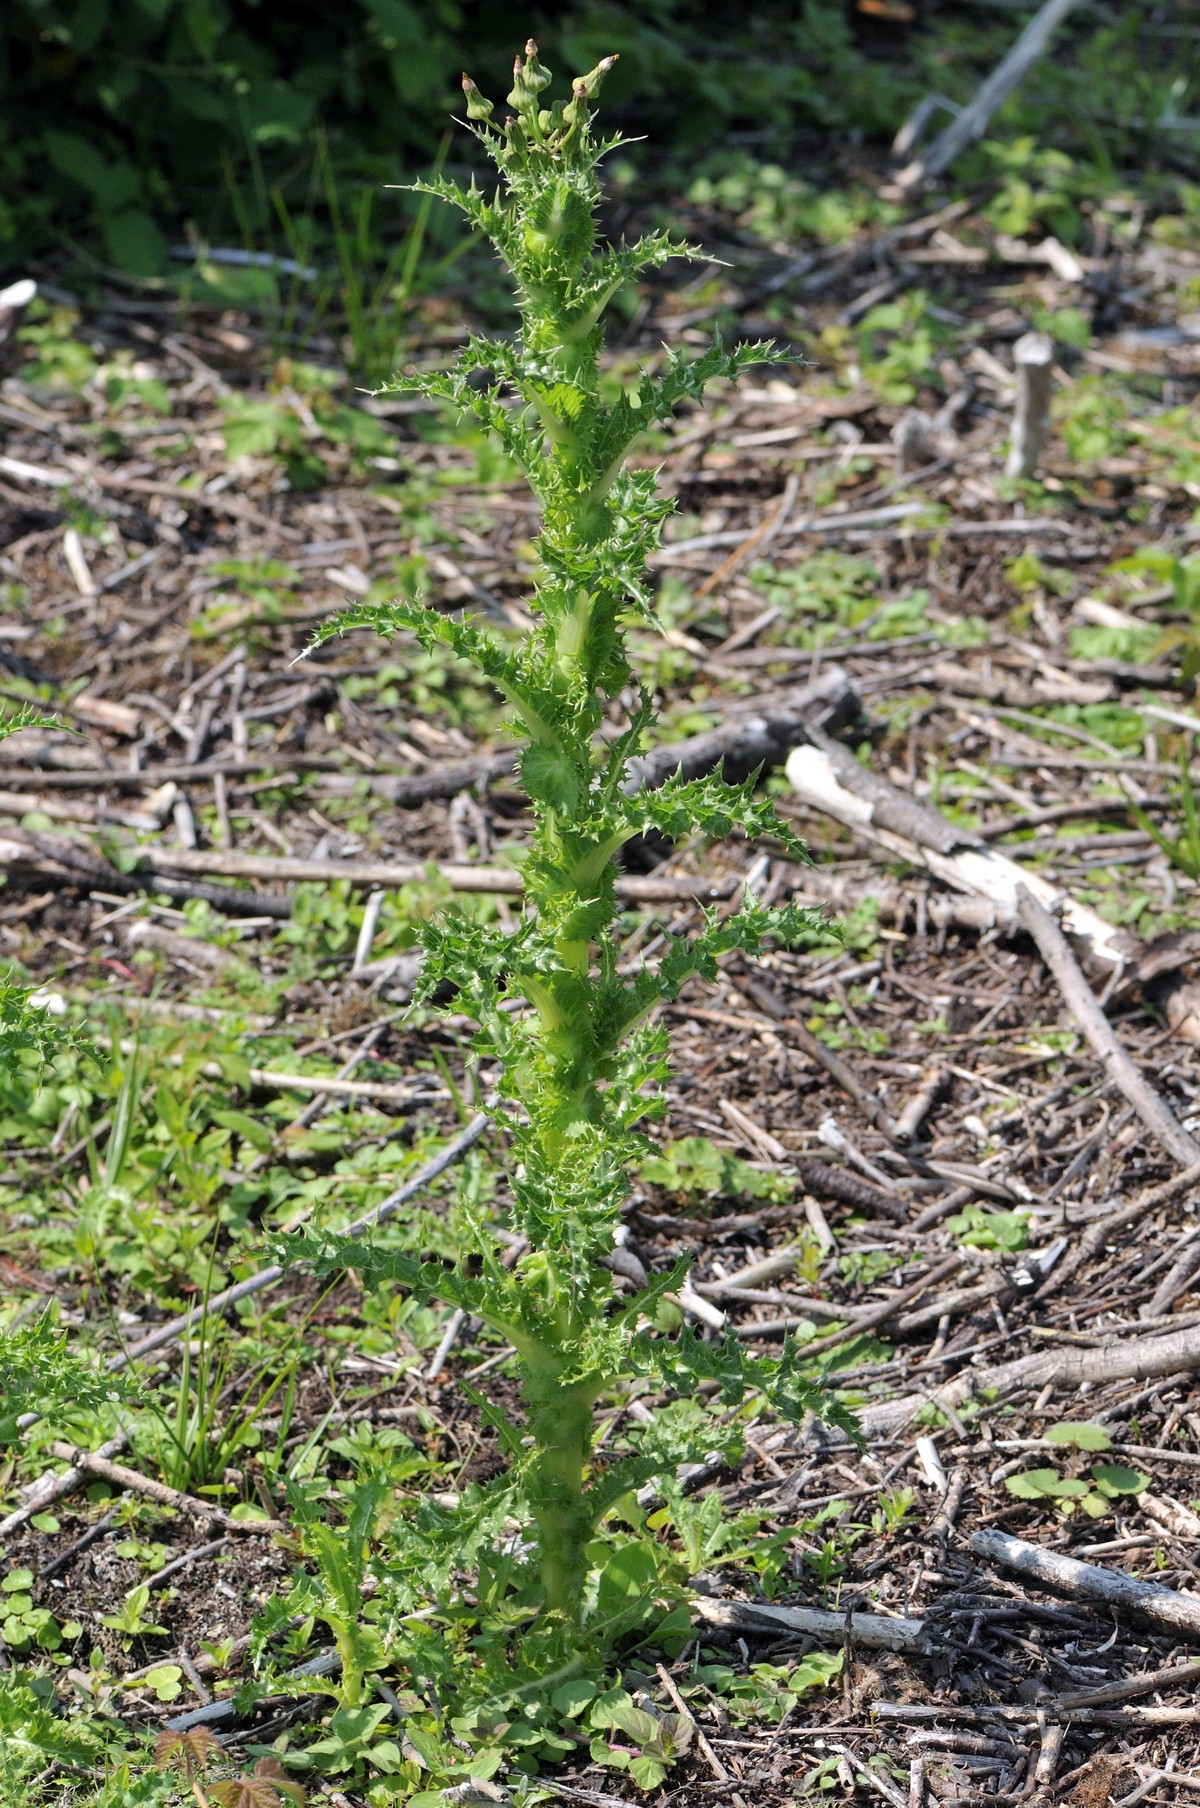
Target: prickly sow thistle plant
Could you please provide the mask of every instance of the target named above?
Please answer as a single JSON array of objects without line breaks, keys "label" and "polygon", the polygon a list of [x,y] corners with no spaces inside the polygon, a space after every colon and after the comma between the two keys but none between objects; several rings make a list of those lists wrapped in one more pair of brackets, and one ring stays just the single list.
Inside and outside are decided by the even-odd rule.
[{"label": "prickly sow thistle plant", "polygon": [[[542,1603],[571,1644],[595,1610],[588,1549],[604,1516],[620,1499],[696,1450],[660,1422],[631,1453],[602,1467],[592,1461],[596,1401],[637,1377],[684,1397],[708,1380],[730,1404],[759,1389],[786,1416],[833,1410],[788,1346],[778,1360],[749,1358],[733,1340],[707,1342],[680,1326],[667,1297],[681,1284],[686,1262],[622,1296],[609,1267],[630,1165],[649,1148],[635,1126],[660,1109],[669,1040],[649,1019],[693,975],[715,976],[719,957],[812,927],[813,913],[745,904],[732,916],[710,915],[693,939],[667,936],[658,966],[620,972],[614,859],[625,842],[652,829],[674,840],[766,832],[790,842],[769,803],[716,777],[639,792],[625,777],[655,720],[654,703],[631,674],[623,628],[629,620],[653,621],[646,568],[672,504],[657,493],[655,473],[625,468],[633,439],[718,378],[771,358],[770,348],[714,345],[691,364],[676,352],[613,400],[603,399],[599,363],[605,306],[638,273],[682,254],[662,232],[625,246],[597,245],[598,163],[619,140],[592,137],[592,104],[612,57],[575,82],[568,102],[541,105],[551,78],[531,42],[516,66],[508,119],[496,126],[491,105],[464,76],[471,128],[500,172],[495,196],[444,180],[426,185],[492,241],[515,282],[521,327],[513,343],[473,339],[450,372],[407,377],[394,387],[452,404],[493,432],[526,475],[543,511],[535,627],[515,650],[474,620],[451,618],[415,601],[345,611],[325,632],[359,624],[413,633],[425,648],[445,647],[483,672],[505,697],[527,742],[520,765],[536,823],[524,870],[526,907],[516,927],[483,926],[451,914],[424,928],[423,999],[447,984],[477,1023],[476,1055],[501,1065],[502,1119],[511,1144],[511,1225],[525,1252],[509,1267],[487,1222],[460,1206],[465,1252],[454,1269],[326,1237],[291,1246],[326,1268],[351,1263],[375,1281],[389,1279],[476,1316],[514,1347],[527,1413],[523,1434],[508,1433],[511,1469],[495,1486],[524,1525],[533,1524]],[[621,732],[602,736],[615,698],[626,711]]]}]

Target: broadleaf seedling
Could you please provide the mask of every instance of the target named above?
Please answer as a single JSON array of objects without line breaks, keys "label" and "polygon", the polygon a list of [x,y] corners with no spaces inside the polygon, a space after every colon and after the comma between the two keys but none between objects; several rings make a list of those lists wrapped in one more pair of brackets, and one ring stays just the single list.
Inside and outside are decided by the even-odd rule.
[{"label": "broadleaf seedling", "polygon": [[[1005,1488],[1019,1499],[1032,1502],[1052,1500],[1061,1516],[1068,1517],[1079,1509],[1092,1518],[1104,1517],[1118,1498],[1138,1495],[1150,1485],[1151,1477],[1124,1464],[1093,1462],[1090,1467],[1090,1481],[1067,1475],[1048,1467],[1019,1472],[1005,1478]],[[1062,1421],[1047,1428],[1045,1439],[1050,1444],[1098,1455],[1111,1447],[1111,1437],[1101,1424],[1083,1421]]]}]

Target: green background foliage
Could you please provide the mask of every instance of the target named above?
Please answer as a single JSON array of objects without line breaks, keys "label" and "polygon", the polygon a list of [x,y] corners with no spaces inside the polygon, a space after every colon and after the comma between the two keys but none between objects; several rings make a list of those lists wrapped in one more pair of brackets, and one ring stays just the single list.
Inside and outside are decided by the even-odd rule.
[{"label": "green background foliage", "polygon": [[[0,269],[52,247],[67,251],[78,265],[160,280],[173,270],[168,246],[188,234],[201,244],[264,248],[288,237],[283,219],[320,218],[315,249],[329,233],[327,148],[344,204],[428,167],[460,102],[456,81],[465,62],[486,91],[504,92],[514,44],[532,30],[547,55],[579,68],[619,53],[611,85],[612,118],[667,151],[676,188],[702,164],[719,190],[739,158],[810,162],[833,148],[827,133],[886,141],[921,94],[932,89],[964,100],[1011,41],[1021,15],[944,0],[910,28],[883,27],[842,0],[766,0],[733,14],[713,0],[531,0],[519,17],[499,0],[353,0],[341,9],[299,0],[285,7],[257,0],[7,0],[0,17]],[[1160,114],[1195,81],[1198,53],[1189,33],[1160,39],[1149,57],[1139,34],[1145,8],[1133,5],[1114,22],[1077,19],[1001,114],[1002,132],[1030,130],[1047,149],[1013,175],[1017,209],[1074,208],[1064,154],[1097,156],[1093,120],[1104,114],[1102,162],[1143,154]],[[387,238],[411,203],[393,194],[376,214]],[[1057,217],[1052,228],[1071,240],[1070,221]]]},{"label": "green background foliage", "polygon": [[[733,125],[784,125],[797,114],[832,124],[871,101],[846,78],[834,103],[826,80],[834,64],[853,62],[839,5],[765,6],[756,18],[739,22],[736,38],[717,44],[716,10],[704,0],[643,0],[619,6],[580,0],[563,8],[531,4],[519,20],[498,0],[356,0],[342,9],[299,0],[285,7],[227,0],[11,0],[0,12],[0,108],[7,123],[0,211],[0,255],[8,263],[64,235],[80,240],[105,263],[145,276],[166,270],[169,233],[192,221],[203,238],[228,239],[240,212],[260,229],[270,225],[269,188],[278,182],[293,204],[302,199],[315,131],[328,131],[340,174],[376,182],[392,180],[430,161],[458,99],[457,78],[465,59],[483,84],[503,92],[514,41],[529,30],[580,68],[615,50],[623,60],[613,85],[618,109],[636,106],[641,130],[711,144]],[[738,82],[725,80],[731,54],[739,67]]]}]

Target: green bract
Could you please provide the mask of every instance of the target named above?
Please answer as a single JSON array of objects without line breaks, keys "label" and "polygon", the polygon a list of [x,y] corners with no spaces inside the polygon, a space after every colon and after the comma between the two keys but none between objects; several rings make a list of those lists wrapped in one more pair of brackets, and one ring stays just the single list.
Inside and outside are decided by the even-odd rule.
[{"label": "green bract", "polygon": [[[720,956],[812,930],[815,913],[745,904],[733,915],[711,915],[694,937],[662,935],[659,961],[620,972],[614,859],[624,844],[650,830],[677,840],[767,832],[799,851],[767,801],[716,776],[640,792],[625,776],[655,719],[654,702],[632,677],[623,629],[630,618],[653,621],[646,568],[672,504],[657,493],[655,473],[625,468],[635,437],[716,379],[772,358],[770,347],[714,345],[694,362],[677,352],[612,401],[602,399],[599,366],[605,306],[638,273],[682,254],[664,233],[618,247],[597,244],[598,162],[617,141],[593,139],[591,103],[613,58],[573,83],[570,101],[542,106],[550,77],[531,42],[517,67],[503,127],[472,83],[464,79],[471,127],[501,174],[495,195],[441,180],[428,186],[491,240],[514,278],[522,328],[513,343],[472,340],[451,371],[401,379],[394,387],[451,403],[490,429],[525,472],[543,511],[535,627],[515,649],[477,620],[450,618],[416,601],[357,607],[335,618],[326,635],[359,624],[412,633],[425,648],[446,648],[475,667],[502,693],[527,744],[520,765],[536,824],[524,870],[526,907],[514,927],[485,926],[448,913],[424,928],[423,1001],[452,989],[455,1009],[476,1019],[475,1052],[501,1065],[502,1120],[511,1146],[511,1227],[524,1251],[506,1266],[493,1230],[463,1207],[465,1250],[454,1268],[327,1236],[292,1241],[290,1254],[314,1257],[323,1269],[352,1264],[371,1282],[391,1280],[478,1317],[515,1349],[526,1406],[525,1436],[507,1435],[512,1468],[493,1488],[534,1529],[544,1615],[574,1642],[604,1603],[588,1549],[601,1519],[618,1500],[715,1440],[712,1428],[689,1445],[654,1425],[605,1466],[593,1463],[595,1402],[637,1376],[663,1391],[694,1395],[701,1381],[728,1404],[760,1389],[788,1417],[831,1408],[789,1344],[776,1359],[749,1358],[736,1343],[655,1329],[678,1320],[663,1299],[681,1284],[687,1263],[622,1295],[607,1264],[613,1253],[629,1166],[650,1151],[635,1126],[660,1109],[669,1038],[653,1016],[694,975],[715,976]],[[480,1525],[487,1488],[460,1507],[462,1561]],[[616,698],[625,712],[621,732],[609,730]]]}]

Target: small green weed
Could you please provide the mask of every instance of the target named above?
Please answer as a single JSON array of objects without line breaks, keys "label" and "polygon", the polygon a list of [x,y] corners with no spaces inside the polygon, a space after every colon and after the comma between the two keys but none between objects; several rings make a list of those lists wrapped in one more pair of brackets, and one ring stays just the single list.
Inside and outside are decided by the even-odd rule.
[{"label": "small green weed", "polygon": [[794,1190],[794,1182],[786,1176],[757,1168],[703,1137],[693,1136],[667,1144],[662,1152],[642,1159],[639,1172],[643,1179],[679,1196],[690,1198],[751,1197],[780,1201],[790,1198]]},{"label": "small green weed", "polygon": [[[105,1763],[105,1744],[99,1730],[76,1721],[65,1721],[55,1710],[52,1693],[42,1678],[34,1679],[15,1669],[0,1675],[0,1799],[13,1803],[26,1800],[48,1768],[57,1774],[61,1769],[74,1779],[95,1776]],[[95,1797],[94,1808],[118,1808],[120,1796],[108,1793],[105,1804]],[[150,1796],[129,1797],[131,1808],[140,1803],[150,1808]]]},{"label": "small green weed", "polygon": [[[1123,1464],[1093,1462],[1090,1466],[1090,1481],[1063,1474],[1057,1469],[1043,1468],[1020,1472],[1005,1478],[1006,1489],[1019,1499],[1034,1502],[1051,1500],[1060,1516],[1067,1518],[1079,1510],[1091,1518],[1103,1518],[1122,1497],[1135,1497],[1150,1486],[1151,1477]],[[1086,1422],[1064,1421],[1047,1429],[1047,1442],[1091,1453],[1106,1450],[1112,1442],[1102,1426]]]},{"label": "small green weed", "polygon": [[947,1228],[967,1247],[1012,1253],[1026,1248],[1030,1219],[1027,1213],[1008,1211],[992,1211],[973,1203],[947,1220]]},{"label": "small green weed", "polygon": [[695,206],[715,209],[730,215],[737,226],[770,244],[791,250],[798,240],[815,239],[824,245],[841,243],[865,226],[887,225],[899,217],[899,210],[866,188],[819,189],[787,173],[779,164],[759,162],[744,153],[719,154],[707,159],[687,190],[687,199]]},{"label": "small green weed", "polygon": [[[830,1049],[861,1048],[873,1055],[881,1054],[888,1046],[889,1037],[885,1030],[853,1022],[841,1000],[831,999],[811,1005],[806,1021],[807,1028]],[[852,988],[847,996],[851,1011],[869,1005],[869,996],[860,988]]]},{"label": "small green weed", "polygon": [[866,628],[867,638],[873,641],[887,640],[910,635],[927,634],[944,645],[964,649],[986,645],[989,631],[987,623],[978,617],[961,617],[947,614],[934,608],[928,590],[916,588],[880,606]]},{"label": "small green weed", "polygon": [[768,605],[781,610],[786,622],[813,620],[850,628],[874,612],[876,605],[873,599],[880,579],[876,566],[864,558],[829,549],[788,568],[763,563],[752,567],[749,577]]},{"label": "small green weed", "polygon": [[141,1582],[128,1591],[120,1608],[114,1613],[100,1616],[104,1625],[123,1634],[125,1644],[131,1644],[134,1639],[167,1635],[168,1630],[147,1617],[150,1606],[150,1590],[147,1584]]},{"label": "small green weed", "polygon": [[77,309],[60,305],[51,306],[36,298],[26,311],[25,320],[15,335],[19,344],[30,349],[33,355],[22,365],[22,379],[35,391],[44,391],[51,395],[81,391],[97,372],[99,360],[91,347],[75,335],[81,323]]},{"label": "small green weed", "polygon": [[[366,906],[361,894],[344,881],[335,880],[329,885],[305,884],[297,887],[292,916],[280,927],[279,942],[294,947],[293,972],[295,980],[331,976],[344,968],[353,954]],[[433,872],[427,884],[406,886],[387,894],[380,912],[378,926],[372,945],[373,958],[382,958],[417,946],[419,926],[446,905],[451,893]]]},{"label": "small green weed", "polygon": [[168,1703],[178,1700],[184,1689],[183,1671],[181,1665],[166,1663],[153,1666],[124,1685],[132,1691],[147,1690],[159,1703]]},{"label": "small green weed", "polygon": [[1062,597],[1070,593],[1076,580],[1070,574],[1045,565],[1034,550],[1028,549],[1005,563],[1004,574],[1008,582],[1023,596],[1040,593]]},{"label": "small green weed", "polygon": [[787,1717],[803,1696],[815,1688],[826,1687],[841,1674],[844,1654],[814,1652],[794,1664],[753,1663],[741,1674],[726,1666],[712,1663],[698,1665],[692,1674],[693,1688],[683,1690],[685,1699],[702,1689],[717,1696],[735,1724],[742,1726],[772,1725]]},{"label": "small green weed", "polygon": [[[376,673],[346,680],[343,689],[348,699],[366,698],[382,707],[409,709],[436,725],[469,730],[482,738],[498,733],[504,716],[491,689],[479,683],[470,672],[444,648],[405,647]],[[397,588],[414,595],[418,592],[421,566],[418,562]]]},{"label": "small green weed", "polygon": [[113,412],[118,412],[132,401],[141,411],[167,417],[173,411],[169,389],[161,380],[146,372],[144,366],[140,372],[133,354],[120,350],[99,370],[98,375],[103,381],[105,399]]},{"label": "small green weed", "polygon": [[[361,381],[380,382],[390,377],[399,366],[411,309],[419,295],[432,293],[472,242],[466,234],[439,255],[430,255],[429,230],[436,199],[430,192],[420,195],[415,215],[382,260],[372,217],[376,196],[373,185],[364,185],[350,218],[344,214],[332,160],[323,136],[318,148],[318,173],[323,187],[341,284],[336,304],[344,320],[349,367]],[[433,176],[440,177],[451,142],[451,133],[445,134],[434,167]],[[307,262],[307,248],[292,232],[292,251],[298,262]],[[276,209],[284,217],[282,196],[276,191]],[[319,301],[312,313],[320,315]]]},{"label": "small green weed", "polygon": [[225,453],[231,460],[258,455],[274,456],[283,466],[293,487],[304,491],[321,486],[330,474],[329,466],[316,452],[317,443],[344,449],[354,460],[389,453],[395,442],[379,420],[336,396],[345,379],[339,372],[284,358],[277,363],[268,395],[260,400],[233,394],[223,400]]},{"label": "small green weed", "polygon": [[882,303],[870,310],[855,329],[861,375],[889,405],[906,405],[916,400],[920,388],[940,385],[937,366],[954,341],[946,326],[931,313],[927,294],[920,288],[899,299]]},{"label": "small green weed", "polygon": [[1085,227],[1081,203],[1106,194],[1111,187],[1093,165],[1085,165],[1060,150],[1040,144],[1034,137],[1023,136],[1009,142],[986,140],[979,145],[975,161],[991,174],[1000,176],[1000,188],[986,209],[987,218],[1000,232],[1022,239],[1037,231],[1055,236],[1065,244],[1080,244]]},{"label": "small green weed", "polygon": [[78,1621],[59,1621],[48,1608],[34,1606],[31,1591],[34,1585],[34,1573],[25,1567],[11,1571],[0,1580],[0,1634],[7,1649],[22,1656],[33,1650],[49,1653],[57,1652],[65,1642],[72,1643],[80,1637],[83,1628]]},{"label": "small green weed", "polygon": [[1174,610],[1184,617],[1184,621],[1171,623],[1160,632],[1150,649],[1151,658],[1176,650],[1182,650],[1181,668],[1183,677],[1190,682],[1200,673],[1200,558],[1183,559],[1164,546],[1142,547],[1128,558],[1115,562],[1110,571],[1136,578],[1143,575],[1157,578],[1171,589]]},{"label": "small green weed", "polygon": [[[1104,743],[1106,748],[1115,751],[1140,752],[1144,736],[1144,724],[1138,712],[1113,703],[1049,705],[1036,714],[1044,726],[1045,734],[1037,736],[1049,745],[1070,744],[1079,747],[1079,736],[1064,735],[1057,742],[1054,737],[1057,724],[1082,730],[1086,736]],[[1026,733],[1033,732],[1031,715],[1021,722]]]},{"label": "small green weed", "polygon": [[872,1530],[878,1536],[892,1537],[904,1528],[917,1503],[917,1497],[913,1488],[897,1487],[883,1491],[879,1498],[879,1506],[872,1514]]},{"label": "small green weed", "polygon": [[35,1321],[0,1332],[0,1448],[19,1439],[19,1419],[30,1410],[60,1425],[77,1416],[128,1396],[130,1385],[120,1378],[104,1375],[67,1350],[67,1334],[56,1330],[49,1307]]},{"label": "small green weed", "polygon": [[1069,388],[1059,391],[1052,404],[1052,417],[1070,459],[1084,470],[1124,453],[1131,443],[1127,425],[1131,409],[1128,395],[1111,378],[1097,374],[1080,376]]},{"label": "small green weed", "polygon": [[1150,457],[1163,456],[1162,477],[1166,483],[1184,488],[1194,497],[1200,487],[1200,437],[1197,433],[1194,409],[1189,406],[1162,409],[1150,420],[1130,424],[1132,433],[1145,440]]},{"label": "small green weed", "polygon": [[[263,1444],[258,1424],[281,1393],[285,1425],[290,1416],[300,1358],[295,1348],[302,1335],[302,1325],[256,1361],[248,1364],[220,1341],[207,1318],[203,1321],[197,1341],[185,1343],[179,1375],[171,1378],[162,1407],[148,1406],[142,1416],[134,1442],[155,1464],[167,1485],[189,1494],[216,1491],[227,1470]],[[246,1119],[246,1127],[261,1133],[257,1120]]]},{"label": "small green weed", "polygon": [[847,1285],[869,1289],[896,1269],[896,1257],[893,1251],[878,1248],[852,1251],[838,1257],[837,1262],[838,1273]]},{"label": "small green weed", "polygon": [[589,1706],[588,1720],[595,1733],[589,1750],[593,1761],[617,1770],[627,1770],[642,1791],[660,1788],[669,1766],[688,1750],[695,1732],[695,1722],[688,1716],[660,1711],[648,1697],[641,1706],[623,1690],[613,1689]]},{"label": "small green weed", "polygon": [[1081,309],[1072,307],[1053,309],[1034,307],[1030,312],[1035,329],[1047,334],[1060,345],[1071,350],[1082,350],[1090,344],[1093,336],[1091,322],[1088,315]]}]

